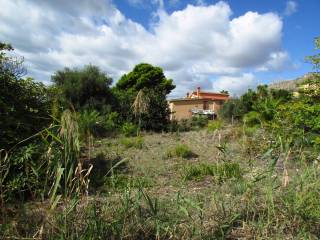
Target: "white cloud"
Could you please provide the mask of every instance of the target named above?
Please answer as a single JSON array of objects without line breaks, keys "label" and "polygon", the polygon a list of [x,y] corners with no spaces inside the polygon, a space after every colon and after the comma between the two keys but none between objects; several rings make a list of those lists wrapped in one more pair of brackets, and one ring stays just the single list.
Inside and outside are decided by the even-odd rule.
[{"label": "white cloud", "polygon": [[296,12],[297,10],[298,5],[297,4],[295,1],[287,1],[286,3],[286,7],[284,11],[284,15],[287,16],[289,16]]},{"label": "white cloud", "polygon": [[257,71],[281,71],[290,69],[294,68],[293,64],[292,64],[289,56],[287,52],[283,51],[279,51],[281,52],[272,52],[269,57],[269,60],[262,66],[257,68]]},{"label": "white cloud", "polygon": [[[64,67],[79,67],[91,63],[99,66],[116,80],[124,73],[131,70],[135,64],[146,62],[163,67],[167,76],[173,78],[177,86],[173,94],[177,96],[194,87],[212,88],[212,83],[209,79],[217,76],[219,84],[214,86],[223,86],[223,89],[233,92],[238,92],[253,82],[253,75],[247,72],[280,70],[289,58],[287,53],[281,49],[282,21],[278,15],[271,13],[261,14],[254,12],[249,12],[236,18],[231,18],[232,12],[229,5],[223,1],[212,5],[200,6],[188,5],[185,9],[169,14],[165,11],[162,0],[154,0],[158,5],[157,20],[153,20],[149,30],[137,23],[125,17],[110,1],[101,0],[61,1],[22,1],[0,0],[0,5],[4,7],[0,11],[0,39],[11,42],[19,54],[24,55],[31,74],[40,80],[46,80],[55,71]],[[236,83],[223,85],[223,81]]]},{"label": "white cloud", "polygon": [[238,94],[238,95],[243,93],[249,88],[255,87],[257,83],[255,78],[253,74],[251,73],[243,73],[242,75],[238,76],[223,76],[219,77],[216,81],[213,82],[213,87],[216,91],[227,90],[232,93],[234,94]]}]

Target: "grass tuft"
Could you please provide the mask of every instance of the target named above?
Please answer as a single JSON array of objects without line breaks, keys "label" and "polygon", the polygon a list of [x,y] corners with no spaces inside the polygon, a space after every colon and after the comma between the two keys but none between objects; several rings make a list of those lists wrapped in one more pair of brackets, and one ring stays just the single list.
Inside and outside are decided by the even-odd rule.
[{"label": "grass tuft", "polygon": [[187,159],[190,158],[198,156],[194,153],[192,151],[188,146],[184,144],[179,144],[181,145],[178,145],[174,148],[169,150],[166,154],[167,158],[178,157]]},{"label": "grass tuft", "polygon": [[184,167],[183,172],[183,176],[184,180],[201,180],[205,178],[207,176],[213,176],[216,181],[221,182],[225,181],[225,180],[234,178],[235,179],[240,179],[242,176],[242,171],[239,164],[237,163],[232,163],[212,164],[208,164],[203,163],[195,165],[191,165]]}]

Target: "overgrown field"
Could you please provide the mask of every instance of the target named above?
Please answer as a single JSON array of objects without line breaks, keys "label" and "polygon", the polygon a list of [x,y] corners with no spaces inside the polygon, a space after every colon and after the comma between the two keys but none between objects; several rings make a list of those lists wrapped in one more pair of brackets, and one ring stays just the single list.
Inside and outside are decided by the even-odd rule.
[{"label": "overgrown field", "polygon": [[58,202],[54,211],[50,211],[49,202],[28,202],[18,208],[14,206],[8,207],[2,217],[1,236],[53,239],[59,238],[70,239],[243,239],[316,239],[320,237],[320,188],[318,158],[313,152],[302,148],[290,148],[285,139],[273,139],[260,128],[248,128],[241,125],[224,125],[221,129],[211,130],[204,129],[196,131],[158,134],[143,134],[138,137],[130,137],[120,136],[96,140],[91,150],[93,167],[90,180],[91,189],[86,197]]}]

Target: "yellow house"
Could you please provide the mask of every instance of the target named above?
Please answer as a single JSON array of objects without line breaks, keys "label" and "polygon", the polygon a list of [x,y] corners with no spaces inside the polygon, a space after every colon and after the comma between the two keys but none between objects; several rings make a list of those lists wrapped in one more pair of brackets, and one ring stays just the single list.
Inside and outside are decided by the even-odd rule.
[{"label": "yellow house", "polygon": [[169,108],[171,112],[170,119],[173,120],[173,119],[177,120],[188,119],[195,115],[205,115],[209,117],[209,119],[213,119],[217,116],[217,112],[221,107],[224,102],[229,99],[229,95],[224,93],[202,92],[200,88],[199,86],[196,91],[192,92],[191,94],[187,93],[186,98],[174,99],[169,100]]}]

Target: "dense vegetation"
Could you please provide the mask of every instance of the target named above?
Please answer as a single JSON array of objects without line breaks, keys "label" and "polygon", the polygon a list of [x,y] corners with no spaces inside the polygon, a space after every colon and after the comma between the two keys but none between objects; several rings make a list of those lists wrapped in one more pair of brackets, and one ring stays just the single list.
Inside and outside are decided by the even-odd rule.
[{"label": "dense vegetation", "polygon": [[[174,88],[173,82],[164,76],[162,69],[145,63],[135,66],[131,72],[126,74],[112,87],[112,79],[96,66],[88,65],[81,69],[64,69],[52,75],[52,85],[46,86],[24,76],[23,59],[7,54],[14,49],[8,44],[0,43],[0,134],[0,236],[6,238],[69,239],[220,239],[259,238],[290,239],[294,238],[313,239],[320,238],[320,206],[318,202],[320,195],[320,169],[318,165],[320,154],[320,75],[316,74],[299,85],[299,96],[288,91],[271,89],[266,86],[261,86],[225,103],[219,115],[220,119],[211,121],[201,116],[179,122],[170,121],[166,97]],[[307,58],[318,70],[320,58],[318,54]],[[315,46],[320,47],[320,42],[317,38]]]}]

